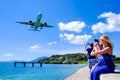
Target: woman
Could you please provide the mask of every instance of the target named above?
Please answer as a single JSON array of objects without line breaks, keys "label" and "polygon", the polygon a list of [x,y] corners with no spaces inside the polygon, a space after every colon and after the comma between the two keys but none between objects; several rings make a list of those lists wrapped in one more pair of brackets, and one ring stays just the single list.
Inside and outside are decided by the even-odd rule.
[{"label": "woman", "polygon": [[91,53],[92,56],[97,55],[101,55],[99,57],[99,61],[98,62],[92,71],[91,70],[90,80],[100,80],[100,75],[104,73],[110,73],[114,72],[115,66],[111,58],[112,58],[112,53],[113,47],[112,43],[109,38],[108,36],[104,35],[100,37],[100,38],[102,45],[103,48],[101,50],[97,43],[94,44],[94,51],[92,52]]}]

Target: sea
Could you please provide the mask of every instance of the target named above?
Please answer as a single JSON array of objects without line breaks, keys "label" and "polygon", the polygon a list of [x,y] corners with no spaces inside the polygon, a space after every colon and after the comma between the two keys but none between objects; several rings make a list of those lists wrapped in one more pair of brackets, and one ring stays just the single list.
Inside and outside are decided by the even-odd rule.
[{"label": "sea", "polygon": [[68,77],[73,74],[78,70],[81,68],[86,67],[84,66],[88,66],[84,64],[43,64],[41,68],[40,66],[41,65],[35,64],[33,68],[32,65],[33,64],[26,64],[26,66],[25,68],[23,64],[17,64],[16,67],[15,67],[13,62],[0,62],[0,80],[64,80]]},{"label": "sea", "polygon": [[[33,64],[26,64],[26,66],[25,68],[23,64],[17,64],[17,66],[15,67],[13,62],[0,62],[0,80],[64,80],[68,77],[75,73],[75,72],[81,68],[82,68],[88,65],[82,64],[43,64],[41,68],[40,65],[36,64],[35,64],[33,68],[32,65]],[[116,66],[116,69],[119,70],[120,70],[120,66]]]}]

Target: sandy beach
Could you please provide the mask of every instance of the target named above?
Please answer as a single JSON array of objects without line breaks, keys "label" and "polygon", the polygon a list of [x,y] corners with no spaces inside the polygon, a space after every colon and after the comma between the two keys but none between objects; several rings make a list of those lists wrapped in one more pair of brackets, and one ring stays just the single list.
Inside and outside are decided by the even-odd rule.
[{"label": "sandy beach", "polygon": [[84,68],[79,69],[77,72],[65,79],[66,80],[89,80],[89,71],[88,67],[84,67]]}]

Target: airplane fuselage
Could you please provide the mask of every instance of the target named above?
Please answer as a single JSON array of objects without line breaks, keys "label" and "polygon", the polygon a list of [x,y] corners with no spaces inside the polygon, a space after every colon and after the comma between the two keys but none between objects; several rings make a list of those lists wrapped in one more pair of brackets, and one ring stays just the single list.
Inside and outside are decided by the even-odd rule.
[{"label": "airplane fuselage", "polygon": [[37,17],[36,21],[34,25],[34,30],[37,30],[40,24],[40,21],[42,17],[42,13],[39,13]]}]

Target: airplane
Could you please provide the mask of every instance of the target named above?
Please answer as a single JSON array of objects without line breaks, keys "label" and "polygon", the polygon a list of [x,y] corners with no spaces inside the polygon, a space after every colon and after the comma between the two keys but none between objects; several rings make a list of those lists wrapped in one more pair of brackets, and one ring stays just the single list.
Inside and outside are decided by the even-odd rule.
[{"label": "airplane", "polygon": [[40,26],[40,29],[43,29],[43,27],[49,27],[50,28],[55,26],[48,25],[45,21],[44,23],[41,22],[42,14],[43,13],[39,13],[37,16],[36,22],[32,22],[32,20],[31,20],[28,22],[15,22],[18,23],[28,25],[30,25],[32,29],[28,29],[34,31],[40,31],[38,29]]}]

